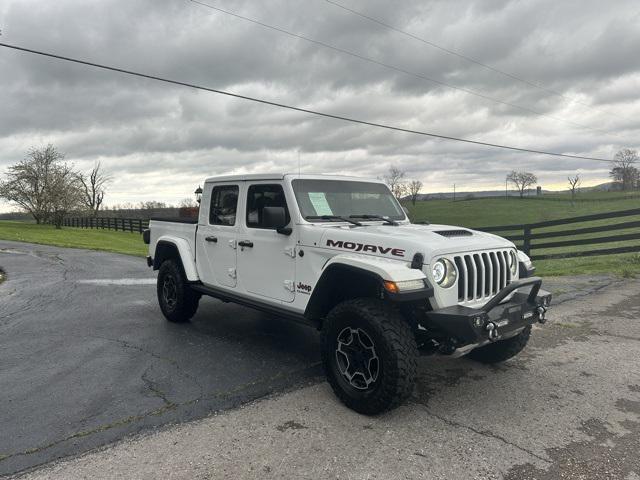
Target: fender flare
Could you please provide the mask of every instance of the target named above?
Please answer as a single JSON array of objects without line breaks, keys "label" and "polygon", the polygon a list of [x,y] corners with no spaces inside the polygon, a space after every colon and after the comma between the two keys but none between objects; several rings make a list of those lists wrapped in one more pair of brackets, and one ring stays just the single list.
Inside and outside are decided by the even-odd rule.
[{"label": "fender flare", "polygon": [[[375,285],[379,294],[388,296],[390,301],[399,301],[421,299],[425,299],[432,295],[432,290],[423,272],[417,269],[411,269],[408,263],[395,260],[346,254],[341,254],[333,257],[325,263],[310,298],[305,311],[305,317],[313,319],[323,318],[334,303],[330,293],[333,286],[345,273],[363,276],[369,280],[368,285]],[[423,279],[426,285],[424,291],[393,295],[384,291],[383,282],[388,281],[396,282]]]},{"label": "fender flare", "polygon": [[160,236],[156,243],[154,255],[154,269],[159,268],[160,265],[157,265],[157,250],[160,245],[171,245],[177,249],[187,280],[191,282],[200,281],[199,276],[189,243],[185,239],[168,236]]}]

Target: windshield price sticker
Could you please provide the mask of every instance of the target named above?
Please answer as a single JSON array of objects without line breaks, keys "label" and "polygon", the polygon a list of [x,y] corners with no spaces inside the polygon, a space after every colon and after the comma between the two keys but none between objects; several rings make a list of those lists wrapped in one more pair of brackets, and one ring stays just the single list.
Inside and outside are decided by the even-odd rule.
[{"label": "windshield price sticker", "polygon": [[324,192],[309,192],[308,195],[311,202],[317,215],[334,215],[328,203]]}]

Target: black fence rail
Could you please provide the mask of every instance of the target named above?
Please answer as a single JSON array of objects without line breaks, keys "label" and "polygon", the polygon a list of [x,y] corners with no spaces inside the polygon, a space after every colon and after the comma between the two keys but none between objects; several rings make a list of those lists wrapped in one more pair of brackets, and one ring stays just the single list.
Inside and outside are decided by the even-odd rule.
[{"label": "black fence rail", "polygon": [[[556,253],[532,254],[533,250],[563,249],[574,246],[596,245],[640,240],[640,220],[627,221],[569,229],[546,231],[539,231],[553,227],[605,220],[640,216],[640,209],[627,210],[588,215],[563,219],[527,224],[495,226],[474,228],[479,231],[498,233],[517,244],[519,248],[534,260],[554,259],[640,252],[640,244],[590,250],[580,249]],[[582,238],[566,238],[605,232],[613,232],[620,230],[631,230],[622,234]]]},{"label": "black fence rail", "polygon": [[66,217],[63,222],[63,226],[79,228],[96,229],[103,229],[135,233],[142,233],[144,229],[148,228],[149,220],[145,220],[137,218],[100,217]]}]

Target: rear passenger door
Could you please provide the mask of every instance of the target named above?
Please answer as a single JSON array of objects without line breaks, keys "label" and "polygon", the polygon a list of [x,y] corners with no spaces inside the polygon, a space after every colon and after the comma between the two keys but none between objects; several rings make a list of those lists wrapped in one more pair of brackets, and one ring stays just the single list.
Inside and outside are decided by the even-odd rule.
[{"label": "rear passenger door", "polygon": [[237,283],[236,264],[236,255],[238,224],[237,217],[240,189],[238,184],[222,184],[213,186],[210,197],[209,211],[207,223],[199,225],[197,234],[198,264],[202,267],[200,273],[202,282],[207,285],[216,286],[235,287]]}]

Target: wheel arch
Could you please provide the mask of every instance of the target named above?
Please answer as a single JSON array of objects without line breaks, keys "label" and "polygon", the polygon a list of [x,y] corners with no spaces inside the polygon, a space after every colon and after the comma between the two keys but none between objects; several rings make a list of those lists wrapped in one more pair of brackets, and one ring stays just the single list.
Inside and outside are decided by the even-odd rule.
[{"label": "wheel arch", "polygon": [[153,269],[157,271],[165,260],[172,259],[176,259],[180,264],[188,281],[198,281],[199,277],[193,257],[191,254],[191,248],[186,240],[178,238],[164,237],[160,237],[156,244],[153,260]]},{"label": "wheel arch", "polygon": [[313,291],[305,311],[305,317],[314,320],[320,326],[322,318],[336,305],[344,300],[361,297],[381,298],[383,294],[383,278],[378,274],[362,267],[336,262],[326,266]]}]

